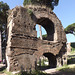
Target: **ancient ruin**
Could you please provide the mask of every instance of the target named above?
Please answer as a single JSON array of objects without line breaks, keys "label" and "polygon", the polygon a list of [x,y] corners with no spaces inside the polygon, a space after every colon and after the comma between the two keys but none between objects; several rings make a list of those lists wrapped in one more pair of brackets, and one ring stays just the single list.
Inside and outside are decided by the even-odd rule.
[{"label": "ancient ruin", "polygon": [[67,43],[67,54],[70,54],[72,48],[71,47],[71,43]]},{"label": "ancient ruin", "polygon": [[[8,29],[8,36],[6,52],[7,68],[8,71],[20,71],[21,69],[26,70],[32,69],[30,70],[36,69],[37,64],[36,63],[37,60],[39,60],[39,58],[43,55],[48,58],[50,67],[63,66],[61,65],[67,64],[66,49],[66,36],[62,25],[60,21],[55,14],[55,13],[48,8],[39,6],[27,6],[29,7],[24,8],[26,7],[15,7],[14,9],[10,10],[8,20],[7,31]],[[42,26],[46,30],[47,34],[47,38],[44,40],[40,40],[42,39],[37,38],[37,32],[35,27],[37,23],[38,24]]]}]

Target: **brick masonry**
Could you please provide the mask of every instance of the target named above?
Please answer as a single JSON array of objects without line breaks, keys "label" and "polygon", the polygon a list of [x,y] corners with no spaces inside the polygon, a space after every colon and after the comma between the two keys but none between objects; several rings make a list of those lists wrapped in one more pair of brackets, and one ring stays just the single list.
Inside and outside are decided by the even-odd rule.
[{"label": "brick masonry", "polygon": [[[66,64],[67,64],[66,49],[66,36],[64,30],[60,21],[57,17],[54,12],[53,12],[47,8],[41,7],[30,7],[26,8],[22,7],[15,7],[15,8],[9,11],[8,23],[7,28],[8,32],[8,36],[6,52],[7,66],[7,70],[10,71],[20,71],[22,69],[26,70],[33,69],[31,70],[35,69],[36,65],[35,67],[36,58],[38,60],[44,53],[46,57],[48,57],[50,64],[51,65],[56,66],[60,66]],[[47,38],[44,40],[40,40],[42,39],[37,38],[37,34],[36,27],[35,29],[36,24],[42,25],[45,29],[47,32]],[[47,55],[46,55],[47,53],[51,53]]]}]

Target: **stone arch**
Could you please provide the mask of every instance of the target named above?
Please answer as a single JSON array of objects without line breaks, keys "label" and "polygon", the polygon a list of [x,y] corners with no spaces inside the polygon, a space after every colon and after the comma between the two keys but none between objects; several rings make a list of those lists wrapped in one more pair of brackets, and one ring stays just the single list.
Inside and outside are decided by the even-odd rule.
[{"label": "stone arch", "polygon": [[[35,22],[36,25],[37,23],[41,25],[42,25],[42,22],[39,23],[39,19],[41,21],[45,20],[51,22],[53,24],[54,28],[54,36],[53,34],[54,38],[54,41],[65,41],[66,39],[67,38],[62,36],[65,35],[64,30],[64,28],[63,28],[61,23],[57,16],[56,16],[54,12],[50,11],[51,12],[47,11],[42,12],[38,11],[40,12],[34,13],[34,17],[32,17],[32,20],[36,21]],[[39,13],[40,13],[40,14],[39,15]],[[61,33],[61,34],[60,35],[60,33]],[[60,37],[61,37],[61,38],[60,39]]]},{"label": "stone arch", "polygon": [[43,18],[38,19],[36,23],[37,24],[41,25],[46,31],[47,32],[47,36],[46,40],[53,41],[54,41],[54,32],[55,34],[54,23],[50,20],[48,19],[50,18],[41,17]]},{"label": "stone arch", "polygon": [[[6,54],[7,59],[8,71],[19,71],[22,64],[24,67],[24,71],[27,67],[28,71],[30,68],[33,69],[36,67],[35,64],[36,59],[39,59],[40,56],[46,53],[51,53],[53,57],[54,56],[58,55],[59,58],[60,53],[61,55],[60,62],[62,58],[63,57],[63,53],[62,52],[66,53],[65,47],[66,49],[66,45],[63,44],[66,44],[66,36],[61,23],[60,21],[52,11],[48,11],[45,7],[44,9],[40,7],[40,8],[35,9],[35,11],[32,7],[32,12],[34,12],[30,14],[28,11],[30,9],[28,9],[21,7],[17,7],[13,9],[12,9],[9,15],[8,19],[8,23],[7,27],[9,30],[7,43]],[[40,24],[43,25],[43,26],[47,31],[48,35],[53,34],[52,39],[45,40],[41,40],[37,38],[35,27],[36,24]],[[52,33],[50,33],[51,31],[49,29],[47,30],[47,27],[54,29],[52,31]],[[46,28],[46,26],[43,23],[47,22],[46,23],[48,22],[49,23]],[[45,22],[40,22],[41,20],[45,20]],[[28,63],[26,62],[27,60],[28,62]],[[61,49],[61,54],[60,52]],[[32,61],[33,58],[33,63]],[[60,64],[62,63],[58,63]],[[50,27],[49,26],[50,24]],[[23,60],[20,60],[21,59]]]},{"label": "stone arch", "polygon": [[48,58],[49,62],[49,67],[51,68],[55,68],[57,64],[56,56],[51,53],[47,52],[49,53],[44,53],[43,55]]},{"label": "stone arch", "polygon": [[57,65],[57,59],[56,54],[55,54],[49,49],[45,48],[40,50],[34,54],[35,57],[38,61],[40,58],[40,57],[44,56],[48,58],[49,66],[48,68],[55,68]]},{"label": "stone arch", "polygon": [[[38,60],[44,53],[50,53],[54,55],[55,57],[58,53],[59,52],[55,53],[54,52],[55,50],[54,49],[52,50],[51,51],[50,46],[47,45],[41,46],[37,49],[39,50],[35,52],[34,55]],[[58,49],[58,51],[59,51],[59,50]]]}]

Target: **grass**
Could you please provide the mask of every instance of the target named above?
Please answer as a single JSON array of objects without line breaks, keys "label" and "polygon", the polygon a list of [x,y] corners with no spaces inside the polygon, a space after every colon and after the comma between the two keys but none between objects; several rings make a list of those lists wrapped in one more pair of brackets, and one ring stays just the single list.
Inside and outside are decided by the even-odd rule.
[{"label": "grass", "polygon": [[[72,75],[70,74],[75,75],[75,64],[73,65],[65,65],[62,67],[55,69],[59,72],[58,73],[52,74],[47,74],[37,70],[32,72],[33,73],[21,72],[17,74],[14,75],[70,75]],[[6,69],[2,71],[0,71],[0,73],[4,73],[8,75],[13,75],[11,72],[7,72]]]},{"label": "grass", "polygon": [[75,64],[75,49],[72,49],[71,53],[68,55],[68,64]]},{"label": "grass", "polygon": [[71,55],[75,55],[75,49],[71,51]]},{"label": "grass", "polygon": [[33,71],[32,73],[22,72],[19,73],[14,75],[47,75],[47,74],[42,72],[38,70],[35,70],[37,71]]},{"label": "grass", "polygon": [[7,72],[7,70],[5,68],[2,72],[1,70],[0,73],[4,73],[8,75],[13,75],[12,72]]},{"label": "grass", "polygon": [[[61,74],[57,74],[59,75],[63,75],[64,74],[65,75],[75,75],[75,48],[72,47],[72,51],[71,52],[68,56],[68,65],[64,65],[64,66],[56,69],[59,71],[60,71]],[[75,45],[74,44],[74,46],[75,46]],[[70,64],[72,65],[69,65]],[[62,74],[62,73],[63,73],[63,74]]]},{"label": "grass", "polygon": [[63,67],[57,68],[58,71],[70,73],[75,73],[75,64],[73,65],[64,65]]},{"label": "grass", "polygon": [[43,72],[38,70],[32,71],[32,73],[25,72],[25,71],[15,74],[14,74],[11,72],[7,72],[6,68],[5,70],[1,71],[0,70],[0,74],[3,73],[7,74],[8,75],[46,75],[48,74],[44,73]]},{"label": "grass", "polygon": [[63,70],[70,67],[67,66],[69,65],[65,65],[61,67],[59,67],[55,70],[61,71],[60,70],[64,69]]}]

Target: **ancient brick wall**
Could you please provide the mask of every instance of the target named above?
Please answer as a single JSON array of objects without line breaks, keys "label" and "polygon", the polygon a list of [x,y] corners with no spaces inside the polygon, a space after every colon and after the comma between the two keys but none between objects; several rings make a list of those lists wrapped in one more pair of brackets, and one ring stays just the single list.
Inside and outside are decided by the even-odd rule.
[{"label": "ancient brick wall", "polygon": [[[53,12],[46,9],[47,8],[43,8],[39,7],[39,8],[34,7],[36,8],[29,7],[28,9],[23,7],[17,7],[15,8],[11,10],[10,9],[8,20],[8,27],[7,25],[8,32],[8,36],[6,52],[7,66],[8,71],[20,71],[22,69],[27,70],[31,69],[35,69],[35,63],[36,59],[39,59],[41,55],[42,56],[45,53],[52,53],[55,57],[57,64],[57,66],[59,66],[58,64],[63,65],[65,64],[62,64],[62,61],[64,61],[68,60],[66,58],[66,36],[64,30],[60,21],[57,17]],[[36,24],[39,24],[43,26],[47,32],[47,39],[45,40],[41,40],[38,38],[37,37],[37,33],[35,28]],[[50,57],[49,55],[48,59]],[[65,60],[64,59],[65,57]],[[50,59],[49,60],[50,62]],[[61,62],[58,62],[59,61]]]}]

